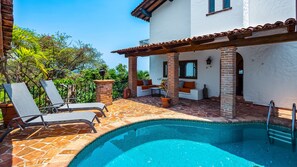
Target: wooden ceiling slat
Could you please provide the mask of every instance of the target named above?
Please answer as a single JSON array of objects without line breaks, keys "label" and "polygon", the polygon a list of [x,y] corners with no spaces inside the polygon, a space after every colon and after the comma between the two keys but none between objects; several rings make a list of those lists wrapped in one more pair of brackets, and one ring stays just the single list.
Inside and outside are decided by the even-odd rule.
[{"label": "wooden ceiling slat", "polygon": [[152,12],[162,5],[165,1],[166,3],[166,0],[161,0],[157,1],[150,6],[151,7],[145,8],[148,10],[146,11]]},{"label": "wooden ceiling slat", "polygon": [[133,10],[131,14],[134,16],[146,21],[148,21],[151,19],[148,17],[146,17],[142,14],[140,10],[141,8],[146,10],[147,11],[152,13],[154,11],[158,8],[164,3],[168,0],[146,0],[148,1],[143,1],[140,5]]}]

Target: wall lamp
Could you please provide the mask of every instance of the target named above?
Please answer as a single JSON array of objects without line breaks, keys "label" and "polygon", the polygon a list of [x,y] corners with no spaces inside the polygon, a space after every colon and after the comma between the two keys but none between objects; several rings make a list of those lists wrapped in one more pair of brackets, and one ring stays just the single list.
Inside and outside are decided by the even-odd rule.
[{"label": "wall lamp", "polygon": [[212,61],[211,57],[208,57],[207,61],[206,59],[206,64],[209,65],[211,65]]}]

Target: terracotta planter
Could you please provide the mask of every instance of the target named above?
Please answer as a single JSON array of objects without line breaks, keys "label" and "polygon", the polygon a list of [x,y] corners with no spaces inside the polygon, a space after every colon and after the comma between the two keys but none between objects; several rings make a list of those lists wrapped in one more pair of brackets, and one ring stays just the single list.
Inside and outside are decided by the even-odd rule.
[{"label": "terracotta planter", "polygon": [[2,103],[1,102],[0,107],[2,113],[4,124],[5,129],[9,123],[13,118],[18,117],[18,115],[15,110],[13,104],[10,104]]},{"label": "terracotta planter", "polygon": [[170,98],[161,97],[162,105],[162,107],[167,108],[170,106]]}]

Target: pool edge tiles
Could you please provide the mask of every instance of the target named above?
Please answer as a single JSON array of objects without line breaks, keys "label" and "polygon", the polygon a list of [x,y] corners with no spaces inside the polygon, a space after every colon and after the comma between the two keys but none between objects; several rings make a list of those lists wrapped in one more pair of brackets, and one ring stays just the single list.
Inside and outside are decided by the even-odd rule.
[{"label": "pool edge tiles", "polygon": [[[76,162],[80,160],[80,156],[84,154],[84,152],[88,151],[89,150],[93,150],[98,146],[102,145],[103,143],[116,136],[132,129],[136,129],[140,128],[154,125],[170,123],[171,124],[178,123],[178,124],[186,122],[187,126],[195,124],[196,125],[206,125],[217,126],[215,125],[221,126],[234,127],[232,126],[254,125],[265,126],[265,124],[263,121],[259,121],[239,122],[231,122],[233,123],[227,122],[211,122],[194,120],[178,119],[169,119],[165,118],[167,119],[157,119],[141,121],[122,126],[116,129],[107,132],[107,133],[103,134],[91,142],[85,147],[81,149],[79,153],[75,155],[68,165],[73,167],[73,164],[77,164]],[[276,126],[280,128],[284,128],[284,127],[276,125]]]}]

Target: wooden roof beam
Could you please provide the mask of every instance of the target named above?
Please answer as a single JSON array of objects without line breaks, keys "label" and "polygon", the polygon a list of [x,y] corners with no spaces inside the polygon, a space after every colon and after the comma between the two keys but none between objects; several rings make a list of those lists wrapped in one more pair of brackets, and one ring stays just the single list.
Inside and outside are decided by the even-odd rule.
[{"label": "wooden roof beam", "polygon": [[[176,48],[172,52],[187,52],[205,50],[218,49],[222,47],[233,46],[239,47],[248,46],[260,45],[278,43],[296,41],[297,37],[297,32],[292,32],[294,33],[289,33],[272,35],[268,36],[251,38],[242,39],[238,39],[231,41],[226,41],[222,42],[205,44],[201,45],[193,45]],[[165,54],[171,52],[173,50],[169,50],[164,48],[163,49],[152,51],[146,51],[148,52],[126,54],[126,57],[135,56],[145,56],[156,55]]]}]

